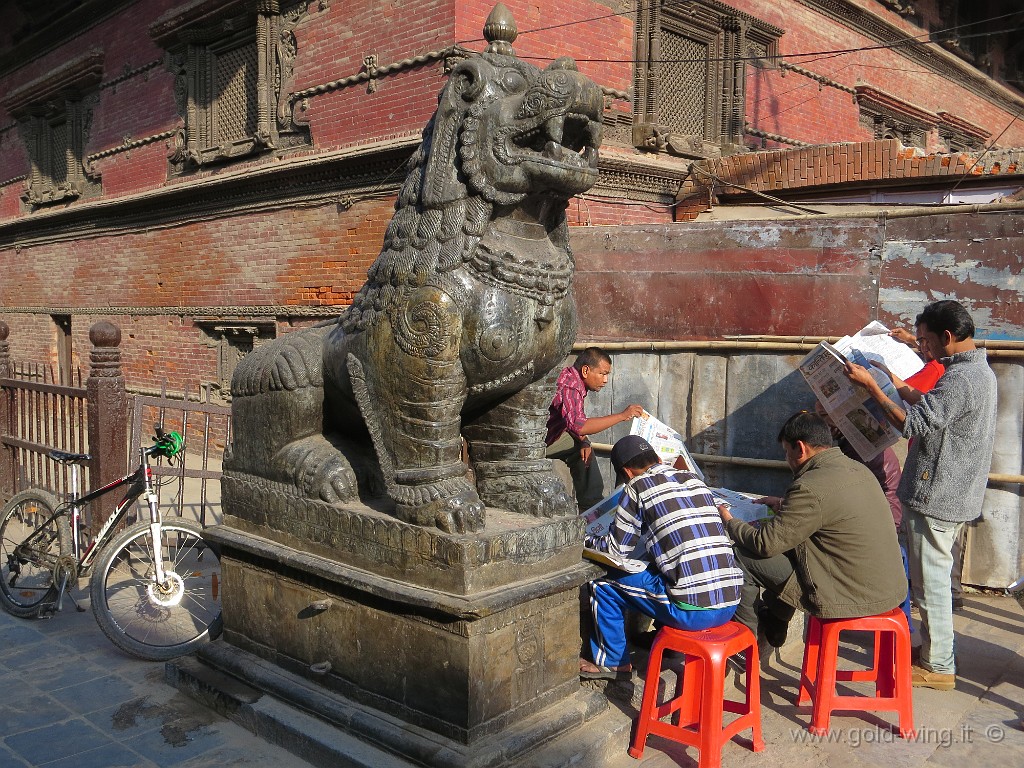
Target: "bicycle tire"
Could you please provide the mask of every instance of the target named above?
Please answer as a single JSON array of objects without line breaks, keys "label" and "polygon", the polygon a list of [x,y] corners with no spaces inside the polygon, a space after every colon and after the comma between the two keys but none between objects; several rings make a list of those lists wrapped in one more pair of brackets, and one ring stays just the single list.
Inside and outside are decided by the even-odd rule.
[{"label": "bicycle tire", "polygon": [[61,504],[53,495],[40,489],[30,489],[14,495],[0,511],[0,603],[8,613],[21,618],[35,617],[43,604],[57,600],[57,588],[53,578],[57,558],[72,553],[70,525],[66,514],[49,522],[34,548],[35,557],[17,557],[14,553],[15,546],[21,544],[54,514]]},{"label": "bicycle tire", "polygon": [[222,628],[220,593],[220,567],[219,548],[203,539],[201,526],[191,522],[177,520],[162,524],[162,543],[164,570],[169,573],[163,589],[153,584],[153,548],[149,523],[141,522],[127,528],[102,550],[90,580],[91,602],[95,618],[101,629],[114,644],[129,654],[148,660],[165,660],[189,653],[218,636]]}]

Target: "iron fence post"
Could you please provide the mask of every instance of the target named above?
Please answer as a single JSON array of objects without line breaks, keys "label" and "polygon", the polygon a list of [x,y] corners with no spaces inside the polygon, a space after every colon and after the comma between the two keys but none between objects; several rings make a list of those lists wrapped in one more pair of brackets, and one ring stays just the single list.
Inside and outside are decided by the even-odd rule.
[{"label": "iron fence post", "polygon": [[[119,348],[121,333],[119,327],[105,320],[90,326],[89,337],[93,345],[90,355],[90,373],[86,384],[88,417],[89,451],[92,457],[90,468],[90,484],[94,489],[115,480],[123,475],[127,467],[127,398]],[[104,505],[93,505],[92,525],[95,530],[105,522]]]},{"label": "iron fence post", "polygon": [[[15,493],[15,465],[14,448],[5,444],[0,444],[0,501],[5,502]],[[9,327],[6,322],[0,320],[0,378],[10,378],[12,374],[11,368],[8,337],[9,333]],[[11,436],[13,415],[11,411],[10,394],[8,390],[0,389],[0,438]]]}]

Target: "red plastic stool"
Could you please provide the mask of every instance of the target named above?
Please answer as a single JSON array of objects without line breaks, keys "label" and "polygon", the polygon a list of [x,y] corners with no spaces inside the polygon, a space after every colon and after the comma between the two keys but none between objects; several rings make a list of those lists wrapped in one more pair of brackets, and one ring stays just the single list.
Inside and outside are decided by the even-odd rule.
[{"label": "red plastic stool", "polygon": [[[905,615],[899,607],[881,615],[857,618],[828,620],[810,616],[803,660],[797,706],[813,698],[812,716],[809,731],[817,735],[826,735],[829,729],[831,713],[837,710],[892,710],[898,712],[900,733],[903,738],[914,738],[913,716],[910,631]],[[867,670],[837,670],[839,638],[841,632],[854,630],[871,631],[874,635],[874,660],[872,668]],[[867,681],[875,683],[875,696],[856,696],[838,695],[835,690],[836,681]]]},{"label": "red plastic stool", "polygon": [[[759,663],[756,639],[747,627],[735,622],[729,622],[719,627],[701,631],[687,631],[664,627],[659,630],[651,648],[640,713],[629,755],[638,759],[642,756],[648,735],[653,734],[699,749],[699,768],[718,768],[721,763],[721,751],[724,744],[741,731],[752,727],[753,752],[761,752],[765,746],[762,735],[760,713]],[[662,656],[665,649],[685,653],[685,664],[676,697],[661,705],[657,704]],[[727,660],[730,656],[746,651],[746,701],[723,700]],[[739,714],[737,718],[723,727],[722,718],[724,712]],[[678,713],[672,724],[661,720],[672,713]]]}]

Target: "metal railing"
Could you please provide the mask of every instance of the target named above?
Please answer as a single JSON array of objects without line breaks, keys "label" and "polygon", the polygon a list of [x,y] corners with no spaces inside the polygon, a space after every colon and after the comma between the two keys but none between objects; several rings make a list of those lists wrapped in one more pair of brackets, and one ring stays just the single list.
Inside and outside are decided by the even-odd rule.
[{"label": "metal railing", "polygon": [[[6,424],[0,425],[0,441],[7,456],[8,465],[13,469],[6,491],[9,495],[30,487],[44,488],[63,498],[69,488],[69,472],[66,466],[57,465],[46,457],[51,449],[83,453],[88,451],[87,392],[78,374],[79,386],[68,386],[56,383],[50,367],[36,364],[12,364],[9,369],[11,376],[0,378],[0,396],[5,402]],[[82,479],[88,488],[89,477],[88,466]]]},{"label": "metal railing", "polygon": [[205,401],[192,400],[186,391],[179,396],[161,396],[135,395],[129,442],[131,447],[130,456],[137,455],[139,447],[149,444],[154,425],[159,424],[165,431],[178,431],[184,437],[184,448],[180,456],[180,463],[154,465],[153,470],[158,480],[161,505],[168,509],[168,513],[193,519],[205,526],[219,522],[221,517],[220,496],[221,465],[225,448],[231,437],[231,407],[209,402],[208,391]]}]

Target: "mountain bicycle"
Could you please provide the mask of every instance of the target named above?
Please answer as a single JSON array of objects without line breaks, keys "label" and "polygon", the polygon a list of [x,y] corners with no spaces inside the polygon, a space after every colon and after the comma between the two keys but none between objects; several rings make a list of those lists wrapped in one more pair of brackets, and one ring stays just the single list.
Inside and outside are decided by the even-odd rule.
[{"label": "mountain bicycle", "polygon": [[[84,611],[69,590],[91,570],[90,585],[91,604],[96,621],[108,638],[125,652],[147,660],[165,660],[190,652],[219,635],[222,628],[220,596],[220,562],[218,548],[204,540],[199,524],[178,519],[163,521],[150,462],[151,456],[172,460],[183,448],[181,435],[157,428],[153,446],[140,448],[140,462],[135,471],[82,496],[79,466],[90,460],[90,455],[50,450],[49,458],[70,468],[70,499],[62,505],[50,492],[34,488],[14,495],[0,513],[0,605],[17,617],[50,617],[62,609],[64,596],[69,597],[77,610]],[[85,506],[106,492],[126,485],[125,496],[91,541],[82,519]],[[144,496],[149,508],[149,521],[132,521],[135,503]],[[130,524],[117,534],[118,526],[127,519]]]}]

